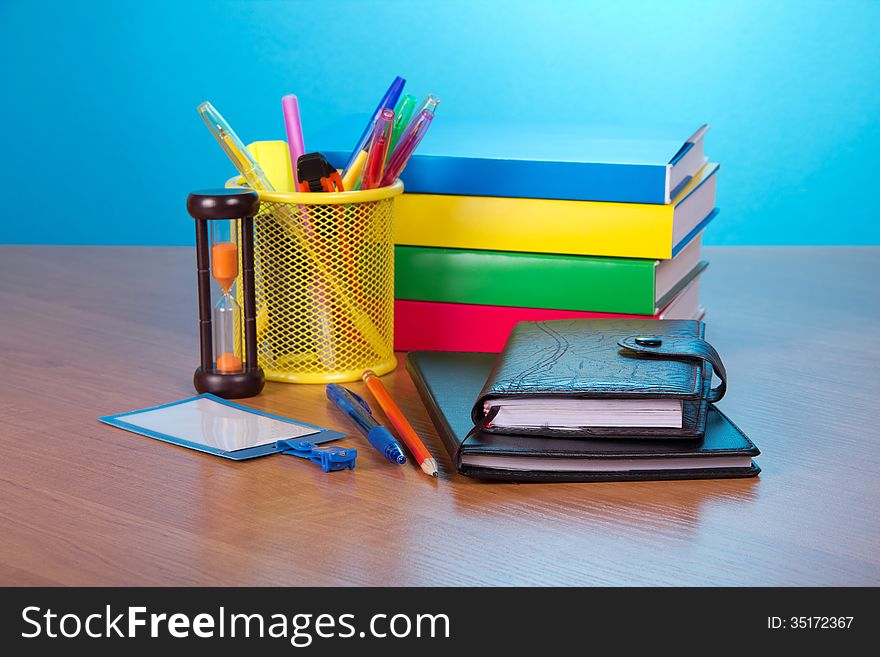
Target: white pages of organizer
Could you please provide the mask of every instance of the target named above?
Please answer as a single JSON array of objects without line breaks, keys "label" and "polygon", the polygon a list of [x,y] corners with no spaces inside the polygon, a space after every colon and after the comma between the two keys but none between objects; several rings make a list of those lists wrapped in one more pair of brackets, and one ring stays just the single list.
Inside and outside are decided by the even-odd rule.
[{"label": "white pages of organizer", "polygon": [[578,430],[587,427],[611,427],[682,428],[682,402],[677,399],[612,399],[527,397],[490,399],[483,405],[487,415],[494,407],[499,410],[491,422],[491,426],[501,430],[505,428],[531,429]]}]

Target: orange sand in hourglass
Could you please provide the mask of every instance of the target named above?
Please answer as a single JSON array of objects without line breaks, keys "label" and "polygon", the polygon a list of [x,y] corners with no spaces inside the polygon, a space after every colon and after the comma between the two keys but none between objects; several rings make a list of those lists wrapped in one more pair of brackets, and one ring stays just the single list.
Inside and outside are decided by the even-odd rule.
[{"label": "orange sand in hourglass", "polygon": [[[228,295],[232,285],[238,275],[238,249],[236,244],[232,242],[219,242],[212,245],[211,259],[212,275],[223,290],[224,295]],[[215,370],[221,373],[234,373],[242,370],[242,361],[233,352],[225,351],[216,355]],[[215,330],[222,330],[220,326],[215,326]]]},{"label": "orange sand in hourglass", "polygon": [[222,373],[233,373],[240,372],[242,368],[242,360],[233,354],[234,353],[227,352],[218,356],[215,365],[216,371]]},{"label": "orange sand in hourglass", "polygon": [[219,242],[212,245],[211,261],[212,271],[212,276],[223,289],[224,293],[228,293],[230,288],[238,274],[238,249],[236,244],[232,242]]}]

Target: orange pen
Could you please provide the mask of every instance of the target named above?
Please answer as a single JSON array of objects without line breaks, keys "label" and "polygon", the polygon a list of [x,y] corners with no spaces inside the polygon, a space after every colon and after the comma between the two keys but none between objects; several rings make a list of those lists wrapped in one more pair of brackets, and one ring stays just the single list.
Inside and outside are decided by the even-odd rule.
[{"label": "orange pen", "polygon": [[361,377],[392,425],[415,459],[425,473],[434,477],[438,476],[437,463],[386,389],[377,375],[372,370],[366,370]]}]

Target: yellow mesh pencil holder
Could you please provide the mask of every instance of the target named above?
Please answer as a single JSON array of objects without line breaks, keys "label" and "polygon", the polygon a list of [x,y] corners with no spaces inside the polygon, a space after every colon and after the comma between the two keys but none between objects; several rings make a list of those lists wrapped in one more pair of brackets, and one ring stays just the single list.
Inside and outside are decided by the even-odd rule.
[{"label": "yellow mesh pencil holder", "polygon": [[[258,361],[268,380],[297,383],[327,383],[359,380],[365,368],[382,375],[397,367],[393,347],[394,270],[393,219],[393,199],[404,191],[400,180],[389,186],[371,190],[329,193],[258,191],[262,206],[254,222],[255,284]],[[242,180],[232,178],[226,187],[238,186]]]}]

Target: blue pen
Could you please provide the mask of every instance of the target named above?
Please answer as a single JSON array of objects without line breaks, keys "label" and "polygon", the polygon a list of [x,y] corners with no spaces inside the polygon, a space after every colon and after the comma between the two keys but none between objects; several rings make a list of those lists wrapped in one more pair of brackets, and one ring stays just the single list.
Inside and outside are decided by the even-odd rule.
[{"label": "blue pen", "polygon": [[388,89],[376,109],[370,117],[369,121],[355,148],[352,153],[343,170],[343,177],[348,171],[361,151],[366,145],[374,129],[376,123],[382,110],[386,108],[393,109],[396,105],[406,82],[404,78],[397,76]]},{"label": "blue pen", "polygon": [[406,463],[406,458],[400,446],[388,429],[378,424],[373,417],[368,405],[362,398],[340,385],[331,383],[326,386],[326,396],[355,423],[371,444],[376,449],[390,462],[401,464]]}]

